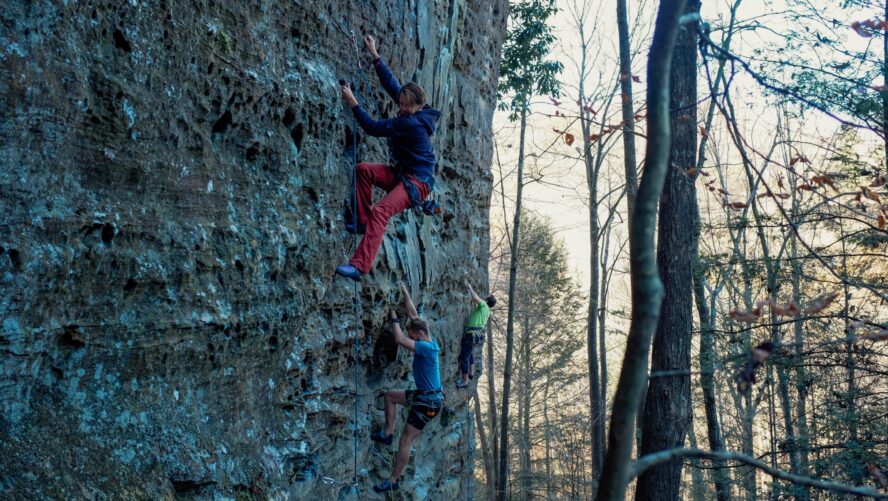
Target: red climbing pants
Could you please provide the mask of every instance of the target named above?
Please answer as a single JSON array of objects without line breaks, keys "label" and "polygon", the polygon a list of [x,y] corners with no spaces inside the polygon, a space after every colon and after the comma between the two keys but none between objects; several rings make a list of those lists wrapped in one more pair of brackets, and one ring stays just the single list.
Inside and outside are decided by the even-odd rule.
[{"label": "red climbing pants", "polygon": [[[369,273],[377,254],[388,222],[391,217],[403,211],[411,206],[409,196],[394,169],[384,164],[361,163],[357,164],[357,210],[358,222],[366,225],[366,231],[350,263],[364,274]],[[371,207],[373,185],[383,189],[388,192],[380,201]],[[408,175],[417,187],[420,196],[423,200],[429,195],[429,189],[427,185]]]}]

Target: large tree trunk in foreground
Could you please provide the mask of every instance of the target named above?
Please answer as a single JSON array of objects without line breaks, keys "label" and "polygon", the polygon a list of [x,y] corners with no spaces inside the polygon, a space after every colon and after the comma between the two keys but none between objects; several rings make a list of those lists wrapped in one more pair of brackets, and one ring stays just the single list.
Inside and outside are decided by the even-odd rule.
[{"label": "large tree trunk in foreground", "polygon": [[[696,211],[695,175],[687,175],[684,170],[695,165],[697,160],[696,79],[696,21],[680,27],[673,57],[670,81],[671,95],[670,103],[672,136],[670,156],[660,205],[657,262],[665,293],[660,317],[653,343],[651,372],[672,371],[672,375],[651,378],[643,411],[640,455],[683,446],[691,423],[690,390],[690,350],[693,327],[692,307],[693,303],[692,267],[697,245],[694,233],[694,218]],[[682,461],[676,460],[651,467],[638,480],[636,498],[640,500],[679,499]],[[699,12],[700,3],[692,0],[687,6],[686,15]]]},{"label": "large tree trunk in foreground", "polygon": [[648,139],[646,150],[645,170],[632,216],[633,226],[630,232],[630,261],[632,308],[630,329],[618,386],[615,394],[606,455],[596,499],[600,501],[621,501],[625,499],[637,412],[647,374],[648,355],[652,338],[658,322],[663,293],[663,287],[658,274],[655,260],[653,239],[658,200],[664,184],[670,147],[669,103],[672,54],[678,30],[680,16],[686,4],[684,0],[660,3],[648,64]]}]

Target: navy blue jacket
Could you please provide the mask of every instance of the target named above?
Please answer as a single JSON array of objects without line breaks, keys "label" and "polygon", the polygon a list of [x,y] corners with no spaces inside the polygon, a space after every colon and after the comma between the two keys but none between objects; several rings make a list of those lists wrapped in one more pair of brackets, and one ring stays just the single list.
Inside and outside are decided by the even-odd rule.
[{"label": "navy blue jacket", "polygon": [[[436,159],[431,139],[441,112],[425,105],[421,110],[413,114],[389,119],[375,120],[359,106],[354,106],[352,110],[361,128],[372,136],[389,138],[390,148],[396,164],[405,171],[431,187],[434,182]],[[394,101],[398,101],[401,88],[400,83],[381,59],[377,59],[374,63],[383,87]]]}]

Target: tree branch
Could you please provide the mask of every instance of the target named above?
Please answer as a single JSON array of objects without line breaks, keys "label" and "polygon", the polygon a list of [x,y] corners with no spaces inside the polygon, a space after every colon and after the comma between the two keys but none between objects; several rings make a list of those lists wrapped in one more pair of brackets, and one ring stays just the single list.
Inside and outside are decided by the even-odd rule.
[{"label": "tree branch", "polygon": [[773,477],[799,485],[813,487],[829,491],[868,497],[881,500],[888,500],[888,494],[883,494],[870,488],[850,486],[820,479],[797,475],[774,468],[759,460],[739,453],[727,451],[706,451],[694,449],[675,448],[656,452],[641,457],[630,467],[630,478],[635,478],[649,468],[659,464],[681,458],[690,457],[734,461],[754,467],[763,471]]}]

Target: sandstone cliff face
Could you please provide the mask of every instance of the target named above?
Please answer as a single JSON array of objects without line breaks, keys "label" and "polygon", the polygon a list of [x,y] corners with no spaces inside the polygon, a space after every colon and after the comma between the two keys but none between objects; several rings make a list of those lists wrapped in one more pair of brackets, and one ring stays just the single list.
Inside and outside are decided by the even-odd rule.
[{"label": "sandstone cliff face", "polygon": [[[374,497],[369,487],[387,474],[393,449],[373,450],[368,433],[382,424],[380,391],[410,387],[410,355],[397,352],[384,322],[399,279],[407,281],[442,347],[442,375],[457,417],[449,428],[431,422],[406,472],[404,499],[452,499],[469,495],[469,410],[452,384],[462,322],[469,308],[460,280],[466,275],[485,288],[492,121],[496,76],[507,11],[506,0],[248,1],[179,0],[12,0],[0,11],[0,291],[0,496],[9,499],[335,498]],[[369,71],[370,90],[355,69],[355,51],[346,31],[377,35],[381,52],[401,80],[417,79],[443,114],[435,141],[439,162],[438,190],[447,214],[438,220],[406,213],[392,221],[373,273],[361,283],[356,313],[352,282],[333,276],[333,268],[350,256],[354,241],[343,231],[342,205],[350,189],[352,117],[341,105],[336,79],[361,82],[359,99],[375,114],[373,95],[390,115],[394,109]],[[368,161],[385,161],[385,143],[368,137],[357,150]],[[353,478],[354,429],[357,425],[358,493],[343,487]]]}]

